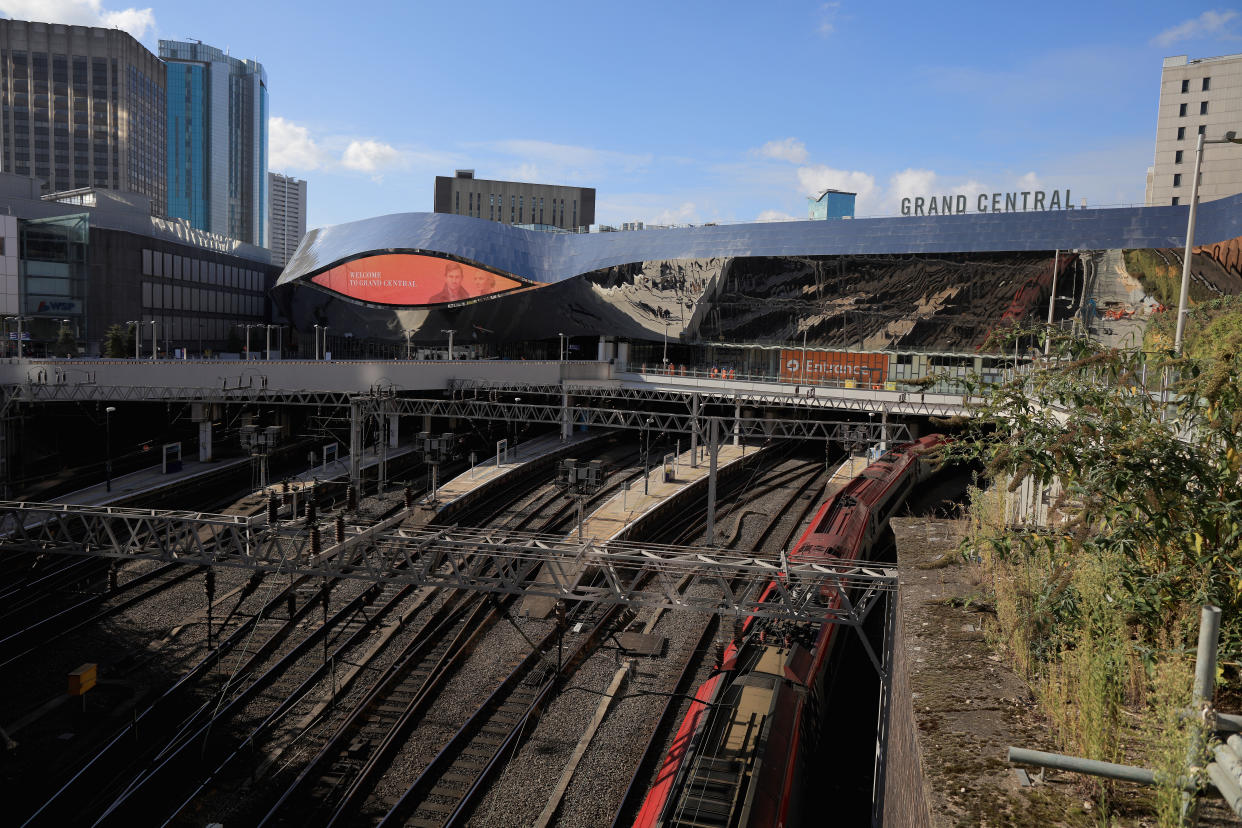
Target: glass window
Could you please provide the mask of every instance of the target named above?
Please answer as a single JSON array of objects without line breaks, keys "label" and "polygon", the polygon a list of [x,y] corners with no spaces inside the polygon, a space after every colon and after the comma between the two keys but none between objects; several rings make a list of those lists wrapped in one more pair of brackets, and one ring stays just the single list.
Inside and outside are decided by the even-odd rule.
[{"label": "glass window", "polygon": [[1209,91],[1211,78],[1209,77],[1204,77],[1202,80],[1202,91]]},{"label": "glass window", "polygon": [[1172,206],[1178,206],[1179,202],[1179,198],[1175,196],[1171,198],[1171,202]]},{"label": "glass window", "polygon": [[1174,174],[1173,179],[1173,187],[1180,187],[1181,183],[1181,175],[1179,172],[1178,174]]},{"label": "glass window", "polygon": [[153,251],[153,268],[152,275],[157,276],[163,276],[163,256],[157,251]]},{"label": "glass window", "polygon": [[174,255],[174,277],[180,279],[184,277],[183,268],[183,257],[179,255]]},{"label": "glass window", "polygon": [[1208,110],[1209,102],[1205,101],[1200,102],[1199,114],[1204,115],[1208,114]]},{"label": "glass window", "polygon": [[1205,125],[1201,125],[1198,127],[1197,134],[1200,135],[1204,135],[1205,133]]},{"label": "glass window", "polygon": [[152,286],[150,282],[142,282],[142,305],[145,307],[150,307],[152,300],[152,293],[151,288]]},{"label": "glass window", "polygon": [[1185,136],[1185,126],[1181,127],[1178,127],[1177,132],[1177,140],[1184,140]]},{"label": "glass window", "polygon": [[1182,102],[1179,106],[1179,117],[1185,117],[1187,113],[1187,104]]},{"label": "glass window", "polygon": [[153,275],[152,268],[152,250],[144,248],[142,252],[142,274],[148,276]]},{"label": "glass window", "polygon": [[1189,90],[1189,79],[1183,79],[1181,82],[1181,87],[1180,91],[1183,93],[1187,93]]},{"label": "glass window", "polygon": [[163,303],[162,307],[165,309],[171,309],[173,306],[173,286],[170,284],[163,284]]},{"label": "glass window", "polygon": [[1175,153],[1175,157],[1174,162],[1176,164],[1181,164],[1183,161],[1183,151],[1178,149]]},{"label": "glass window", "polygon": [[164,261],[163,274],[166,278],[171,278],[173,271],[173,254],[169,253],[164,253],[163,256]]}]

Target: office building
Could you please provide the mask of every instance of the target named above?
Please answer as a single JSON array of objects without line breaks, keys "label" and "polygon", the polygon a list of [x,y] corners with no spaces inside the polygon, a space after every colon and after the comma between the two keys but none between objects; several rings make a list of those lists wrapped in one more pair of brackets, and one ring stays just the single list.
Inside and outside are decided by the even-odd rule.
[{"label": "office building", "polygon": [[457,170],[454,177],[436,176],[433,212],[469,216],[533,229],[574,231],[595,224],[595,189],[474,178],[474,170]]},{"label": "office building", "polygon": [[166,205],[165,64],[127,33],[114,29],[0,19],[0,171],[43,180],[45,192],[92,187],[142,194],[158,215]]},{"label": "office building", "polygon": [[193,228],[183,220],[154,217],[146,196],[90,189],[42,197],[37,179],[0,173],[0,200],[11,213],[0,217],[3,245],[3,307],[24,314],[28,353],[47,354],[65,327],[71,332],[76,343],[88,355],[100,354],[108,327],[138,319],[145,324],[143,352],[149,355],[153,321],[162,353],[181,348],[194,352],[225,349],[232,332],[271,321],[267,292],[280,272],[267,250]]},{"label": "office building", "polygon": [[[1152,206],[1189,204],[1198,134],[1203,134],[1206,139],[1221,139],[1228,130],[1242,131],[1242,53],[1220,57],[1190,60],[1185,55],[1165,58],[1162,69],[1154,162],[1147,172],[1146,204]],[[1242,146],[1230,144],[1212,144],[1205,147],[1202,163],[1199,199],[1203,202],[1242,192]]]},{"label": "office building", "polygon": [[306,231],[307,181],[277,173],[269,173],[268,180],[269,204],[268,212],[269,222],[269,248],[272,253],[272,263],[283,267],[293,254]]},{"label": "office building", "polygon": [[261,63],[235,58],[216,48],[197,42],[159,41],[160,56],[167,64],[168,96],[167,119],[168,216],[185,219],[196,228],[259,246],[266,246],[268,119],[267,78]]},{"label": "office building", "polygon": [[808,198],[808,218],[812,220],[820,220],[850,218],[854,217],[856,193],[830,189],[826,189],[813,196]]}]

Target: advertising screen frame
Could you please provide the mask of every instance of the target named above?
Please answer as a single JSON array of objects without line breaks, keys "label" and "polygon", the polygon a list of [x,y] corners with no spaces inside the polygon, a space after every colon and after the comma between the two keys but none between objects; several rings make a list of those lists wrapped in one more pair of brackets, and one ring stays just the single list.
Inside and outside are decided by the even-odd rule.
[{"label": "advertising screen frame", "polygon": [[[359,253],[333,262],[299,278],[297,283],[311,287],[353,303],[379,309],[432,309],[458,307],[467,305],[528,289],[543,287],[545,284],[466,259],[435,252],[412,249],[381,249]],[[407,256],[460,265],[468,278],[470,271],[478,271],[494,278],[514,282],[514,286],[474,296],[439,302],[399,303],[384,302],[352,295],[315,279],[352,263],[384,256]]]}]

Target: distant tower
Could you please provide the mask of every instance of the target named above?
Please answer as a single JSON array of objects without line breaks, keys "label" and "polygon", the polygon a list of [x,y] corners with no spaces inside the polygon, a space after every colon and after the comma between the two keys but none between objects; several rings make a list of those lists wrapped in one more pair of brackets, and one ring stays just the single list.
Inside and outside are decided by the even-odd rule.
[{"label": "distant tower", "polygon": [[269,174],[269,234],[272,263],[283,267],[293,254],[306,231],[307,181],[273,172]]},{"label": "distant tower", "polygon": [[160,57],[166,62],[168,94],[167,121],[168,151],[167,155],[168,215],[188,220],[192,226],[259,246],[267,246],[267,208],[268,98],[266,72],[257,61],[235,59],[216,48],[197,42],[158,41]]},{"label": "distant tower", "polygon": [[0,171],[43,179],[51,192],[91,187],[137,193],[150,197],[153,212],[162,213],[165,206],[165,64],[128,34],[116,29],[0,19],[0,85],[5,104],[0,110]]}]

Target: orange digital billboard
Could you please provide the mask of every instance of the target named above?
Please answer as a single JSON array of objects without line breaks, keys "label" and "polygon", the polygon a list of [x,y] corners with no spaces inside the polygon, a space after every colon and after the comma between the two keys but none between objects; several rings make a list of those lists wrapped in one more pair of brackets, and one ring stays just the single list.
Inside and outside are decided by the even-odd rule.
[{"label": "orange digital billboard", "polygon": [[888,355],[881,353],[828,352],[808,350],[782,349],[781,354],[781,380],[793,382],[817,383],[848,380],[871,385],[882,385],[887,379]]},{"label": "orange digital billboard", "polygon": [[436,257],[417,254],[381,254],[347,262],[312,277],[311,281],[339,294],[362,301],[378,304],[406,306],[434,305],[468,300],[507,291],[524,286],[523,282],[468,265]]}]

